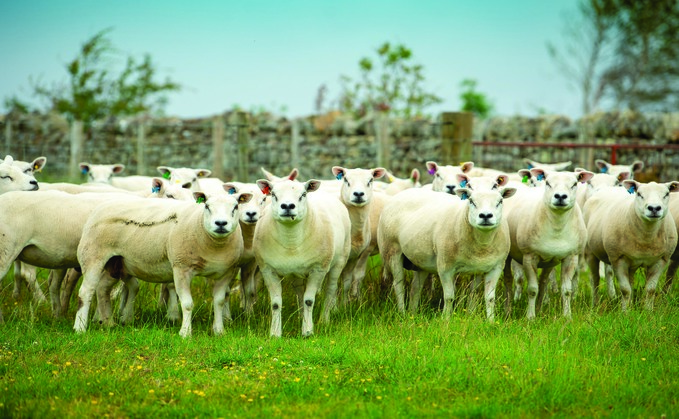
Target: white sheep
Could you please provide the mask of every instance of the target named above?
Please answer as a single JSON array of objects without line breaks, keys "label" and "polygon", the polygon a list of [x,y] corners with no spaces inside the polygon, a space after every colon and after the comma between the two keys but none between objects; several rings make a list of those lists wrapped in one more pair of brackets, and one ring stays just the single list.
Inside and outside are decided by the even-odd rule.
[{"label": "white sheep", "polygon": [[167,179],[171,184],[175,184],[195,192],[200,192],[200,179],[209,177],[212,172],[207,169],[196,169],[183,167],[181,168],[176,168],[165,166],[158,166],[157,169],[165,179]]},{"label": "white sheep", "polygon": [[657,283],[677,245],[677,228],[673,217],[668,215],[670,194],[679,190],[679,182],[655,183],[642,184],[633,180],[624,180],[623,188],[615,187],[602,191],[589,199],[585,205],[588,235],[588,263],[591,272],[592,290],[592,305],[596,306],[598,299],[599,274],[598,267],[600,261],[611,265],[618,281],[622,296],[621,301],[622,311],[628,311],[632,289],[630,283],[637,269],[642,267],[646,269],[645,307],[652,310]]},{"label": "white sheep", "polygon": [[12,191],[34,191],[39,189],[38,183],[33,175],[25,172],[21,168],[14,165],[14,160],[11,156],[7,155],[4,160],[0,161],[0,194]]},{"label": "white sheep", "polygon": [[495,289],[510,247],[510,240],[508,227],[502,216],[503,199],[510,197],[517,191],[513,188],[486,190],[474,190],[456,187],[455,196],[422,189],[409,189],[394,196],[382,211],[378,228],[378,242],[383,261],[383,275],[385,279],[392,278],[399,310],[404,311],[404,269],[415,270],[410,298],[410,311],[417,311],[422,283],[429,273],[437,273],[440,279],[444,296],[444,316],[451,316],[455,293],[455,275],[461,274],[484,274],[486,311],[487,318],[493,322],[495,313]]},{"label": "white sheep", "polygon": [[548,171],[563,171],[567,169],[572,163],[571,161],[566,162],[548,163],[543,163],[539,162],[526,158],[522,159],[526,165],[529,169],[535,168],[539,168]]},{"label": "white sheep", "polygon": [[375,190],[385,193],[388,195],[394,195],[403,190],[413,188],[418,188],[422,186],[420,182],[420,171],[416,168],[412,170],[409,178],[399,178],[395,176],[388,171],[385,172],[383,179],[386,179],[387,182],[376,182],[374,186]]},{"label": "white sheep", "polygon": [[[679,244],[673,253],[672,253],[666,274],[666,280],[663,289],[664,294],[670,291],[676,273],[679,268]],[[669,209],[679,233],[679,194],[670,194]]]},{"label": "white sheep", "polygon": [[[111,323],[110,288],[119,279],[126,279],[131,276],[151,283],[173,282],[183,310],[183,322],[179,333],[183,338],[191,335],[191,318],[193,307],[190,286],[193,277],[199,275],[214,280],[213,297],[214,314],[213,333],[223,334],[223,307],[226,294],[237,270],[237,265],[243,250],[243,242],[238,221],[238,205],[251,199],[248,193],[233,195],[224,194],[207,197],[201,192],[195,192],[197,203],[173,200],[133,201],[120,203],[114,206],[102,205],[91,214],[83,229],[83,235],[77,251],[84,278],[78,295],[79,306],[74,325],[75,332],[83,332],[87,329],[89,308],[95,289],[97,294],[100,319],[105,323]],[[126,306],[125,318],[131,317],[134,302],[131,297]]]},{"label": "white sheep", "polygon": [[622,172],[629,172],[629,179],[634,179],[634,174],[640,172],[644,167],[644,163],[639,160],[634,161],[631,165],[615,165],[601,159],[595,160],[595,164],[601,173],[605,173],[614,176],[618,176]]},{"label": "white sheep", "polygon": [[[341,275],[343,302],[347,303],[350,299],[358,298],[358,294],[353,294],[352,289],[358,291],[366,273],[367,258],[363,254],[368,251],[371,240],[372,233],[370,216],[372,203],[374,181],[385,175],[386,170],[380,167],[369,169],[349,169],[338,166],[333,166],[332,171],[337,179],[342,181],[339,195],[340,199],[347,209],[351,224],[351,252]],[[360,260],[361,265],[357,264]]]},{"label": "white sheep", "polygon": [[303,183],[291,180],[278,181],[258,180],[257,184],[264,194],[270,195],[271,203],[257,222],[253,244],[256,260],[269,293],[272,312],[270,335],[276,337],[282,336],[282,281],[290,278],[297,295],[297,301],[302,313],[302,336],[313,335],[313,311],[316,295],[326,280],[326,301],[321,320],[328,321],[337,289],[337,282],[351,251],[350,221],[347,209],[336,197],[318,191],[321,182],[313,179]]},{"label": "white sheep", "polygon": [[93,164],[85,162],[81,162],[79,166],[83,174],[87,174],[88,183],[85,185],[110,185],[116,188],[129,191],[135,191],[146,190],[152,178],[148,176],[135,175],[131,176],[116,176],[124,171],[126,165],[120,164]]},{"label": "white sheep", "polygon": [[432,191],[444,192],[450,194],[454,194],[455,188],[459,186],[457,178],[458,174],[470,172],[474,166],[474,162],[467,162],[463,163],[459,166],[449,166],[451,165],[441,166],[433,161],[428,161],[426,164],[428,173],[434,177],[431,187]]},{"label": "white sheep", "polygon": [[[563,311],[565,317],[571,317],[572,280],[577,267],[578,255],[582,253],[586,244],[587,232],[580,208],[576,204],[577,183],[588,181],[594,174],[590,172],[554,172],[533,168],[530,172],[538,178],[544,178],[544,186],[539,188],[524,188],[518,193],[507,207],[507,219],[511,235],[511,245],[510,256],[507,260],[504,273],[506,304],[506,313],[510,316],[512,305],[512,289],[511,285],[513,278],[511,271],[512,260],[521,264],[528,284],[527,290],[528,296],[527,319],[533,319],[536,315],[536,299],[538,311],[543,301],[550,272],[561,263],[561,272]],[[538,282],[538,268],[543,268]]]}]

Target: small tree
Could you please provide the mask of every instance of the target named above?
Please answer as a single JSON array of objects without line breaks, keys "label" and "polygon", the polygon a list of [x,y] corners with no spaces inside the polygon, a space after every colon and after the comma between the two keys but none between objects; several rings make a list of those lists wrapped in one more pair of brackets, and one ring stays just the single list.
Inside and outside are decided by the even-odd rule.
[{"label": "small tree", "polygon": [[486,97],[486,95],[476,91],[477,82],[472,79],[465,79],[460,84],[461,88],[463,89],[460,95],[460,98],[462,102],[462,110],[465,111],[474,113],[479,118],[484,119],[488,117],[492,111],[493,106]]},{"label": "small tree", "polygon": [[377,56],[376,60],[365,57],[359,60],[360,79],[356,80],[343,74],[340,79],[341,87],[339,102],[339,110],[361,116],[371,111],[386,112],[397,116],[410,117],[422,114],[427,107],[442,101],[442,99],[424,89],[424,68],[421,64],[412,63],[413,55],[411,50],[402,44],[394,45],[386,42],[376,49]]},{"label": "small tree", "polygon": [[66,67],[69,79],[67,84],[49,87],[36,83],[34,87],[34,94],[40,98],[46,99],[51,109],[64,114],[71,120],[78,120],[88,124],[95,120],[111,116],[122,116],[138,114],[142,112],[161,111],[166,103],[165,93],[181,89],[178,84],[168,79],[164,82],[155,81],[156,69],[149,55],[145,55],[142,61],[138,63],[133,57],[128,57],[124,68],[117,76],[111,72],[116,56],[115,51],[107,36],[111,29],[104,29],[83,44],[77,57],[68,63]]}]

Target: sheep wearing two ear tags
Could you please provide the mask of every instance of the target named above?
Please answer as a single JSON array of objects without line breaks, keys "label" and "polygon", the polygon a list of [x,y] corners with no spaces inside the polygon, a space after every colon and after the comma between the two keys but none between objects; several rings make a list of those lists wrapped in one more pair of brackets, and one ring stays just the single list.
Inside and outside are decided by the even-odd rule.
[{"label": "sheep wearing two ear tags", "polygon": [[470,172],[474,166],[474,162],[465,162],[458,166],[450,166],[452,165],[441,166],[433,161],[428,161],[426,164],[428,173],[435,177],[431,185],[431,190],[445,193],[454,194],[455,188],[458,187],[457,176],[459,174]]},{"label": "sheep wearing two ear tags", "polygon": [[486,312],[488,320],[493,321],[495,314],[495,289],[510,247],[509,227],[503,217],[503,201],[517,192],[515,188],[487,189],[474,190],[456,187],[454,196],[424,189],[410,189],[400,193],[386,205],[381,215],[378,227],[378,244],[383,260],[383,273],[385,280],[393,277],[393,284],[399,311],[405,311],[404,294],[404,268],[415,271],[411,288],[409,309],[413,312],[417,310],[423,282],[429,273],[438,273],[444,294],[444,313],[445,317],[451,316],[455,294],[455,275],[460,274],[480,274],[484,275]]},{"label": "sheep wearing two ear tags", "polygon": [[202,191],[200,186],[199,179],[206,178],[213,172],[207,169],[180,168],[176,168],[165,166],[158,166],[157,169],[164,179],[168,180],[171,184],[175,184],[194,192],[198,192]]},{"label": "sheep wearing two ear tags", "polygon": [[347,209],[336,196],[319,191],[320,181],[312,179],[304,183],[291,180],[278,181],[258,180],[257,183],[263,193],[270,196],[271,202],[257,222],[253,244],[254,254],[270,296],[272,315],[270,335],[276,337],[282,336],[282,288],[284,280],[290,280],[297,296],[297,303],[302,315],[302,336],[313,335],[313,309],[317,294],[325,282],[326,301],[321,319],[328,322],[331,309],[335,303],[338,280],[351,252],[350,221]]},{"label": "sheep wearing two ear tags", "polygon": [[365,276],[368,258],[361,256],[367,251],[371,241],[371,220],[370,216],[372,203],[374,181],[384,176],[386,172],[385,168],[361,169],[348,169],[335,165],[332,169],[333,174],[342,184],[339,195],[341,201],[348,210],[351,224],[350,232],[351,240],[351,251],[345,267],[341,275],[343,303],[348,303],[349,299],[359,298],[358,291]]},{"label": "sheep wearing two ear tags", "polygon": [[[221,194],[208,197],[200,191],[193,194],[198,203],[164,199],[128,201],[114,206],[102,205],[91,214],[85,225],[77,253],[84,277],[79,293],[79,306],[74,325],[76,332],[84,332],[88,324],[88,312],[94,292],[97,292],[99,315],[102,323],[112,324],[111,313],[110,291],[115,282],[133,277],[150,282],[158,283],[173,282],[183,311],[182,325],[179,333],[183,338],[191,335],[191,319],[193,304],[190,288],[192,278],[199,275],[215,281],[213,292],[214,321],[212,330],[216,334],[223,334],[223,315],[225,295],[236,274],[243,249],[243,240],[240,232],[238,206],[252,198],[250,194]],[[134,299],[130,297],[123,314],[123,319],[131,318],[134,311]]]},{"label": "sheep wearing two ear tags", "polygon": [[634,174],[642,171],[644,167],[644,163],[639,160],[634,161],[631,165],[626,165],[612,164],[606,161],[601,159],[595,160],[595,164],[601,173],[609,174],[616,177],[622,172],[626,172],[630,175],[628,175],[629,180],[634,178]]},{"label": "sheep wearing two ear tags", "polygon": [[655,293],[658,281],[677,246],[677,228],[668,206],[671,193],[679,191],[679,182],[658,183],[654,182],[642,184],[633,180],[624,180],[623,188],[615,187],[596,194],[587,201],[585,208],[588,236],[587,249],[592,285],[592,305],[596,305],[598,301],[599,272],[598,267],[600,261],[611,265],[618,281],[622,296],[621,300],[622,310],[627,311],[629,307],[632,289],[630,282],[634,277],[636,270],[643,267],[646,271],[645,306],[648,310],[653,308]]},{"label": "sheep wearing two ear tags", "polygon": [[[506,262],[504,274],[507,316],[511,314],[513,292],[512,287],[513,276],[511,270],[512,260],[521,264],[528,283],[528,298],[527,319],[533,319],[536,314],[536,298],[538,311],[543,301],[550,272],[561,263],[563,312],[565,317],[571,317],[570,303],[572,294],[572,280],[577,266],[578,256],[585,248],[587,237],[587,232],[580,208],[576,204],[576,194],[578,183],[588,181],[594,174],[590,172],[554,172],[535,168],[530,170],[532,175],[539,179],[544,178],[544,188],[522,188],[505,208],[511,236],[511,252]],[[538,268],[543,268],[538,282]]]}]

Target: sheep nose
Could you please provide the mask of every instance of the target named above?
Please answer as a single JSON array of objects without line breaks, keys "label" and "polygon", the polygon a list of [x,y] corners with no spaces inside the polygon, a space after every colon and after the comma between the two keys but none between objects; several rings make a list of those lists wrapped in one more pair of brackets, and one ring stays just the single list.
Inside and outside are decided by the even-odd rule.
[{"label": "sheep nose", "polygon": [[455,185],[446,185],[447,193],[452,194],[454,193]]},{"label": "sheep nose", "polygon": [[568,196],[567,194],[560,194],[556,193],[558,194],[554,194],[554,198],[559,201],[566,200]]},{"label": "sheep nose", "polygon": [[650,205],[647,207],[649,211],[653,213],[657,213],[661,211],[662,207],[660,206],[652,206]]},{"label": "sheep nose", "polygon": [[493,214],[491,213],[480,213],[479,216],[482,220],[488,221],[492,219],[493,218]]},{"label": "sheep nose", "polygon": [[246,212],[246,215],[250,218],[254,218],[257,214],[257,213],[253,211],[250,211]]},{"label": "sheep nose", "polygon": [[283,203],[280,205],[281,209],[286,210],[291,210],[295,208],[295,204],[293,203],[287,204]]},{"label": "sheep nose", "polygon": [[229,223],[226,221],[215,221],[215,225],[219,227],[224,227]]},{"label": "sheep nose", "polygon": [[33,186],[38,186],[38,182],[35,180],[31,180],[29,183]]},{"label": "sheep nose", "polygon": [[359,198],[362,198],[365,194],[364,192],[356,191],[352,193],[354,194],[353,195]]}]

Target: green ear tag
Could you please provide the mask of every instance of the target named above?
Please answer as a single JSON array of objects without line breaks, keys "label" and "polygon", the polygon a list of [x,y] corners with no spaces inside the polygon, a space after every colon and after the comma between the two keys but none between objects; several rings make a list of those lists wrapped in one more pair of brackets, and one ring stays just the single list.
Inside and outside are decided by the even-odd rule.
[{"label": "green ear tag", "polygon": [[200,204],[205,202],[205,198],[201,196],[202,197],[198,197],[196,200],[197,203]]},{"label": "green ear tag", "polygon": [[527,183],[529,178],[528,175],[524,175],[522,179],[522,183]]},{"label": "green ear tag", "polygon": [[165,179],[169,179],[170,177],[170,172],[168,171],[164,173],[163,173],[162,177]]}]

